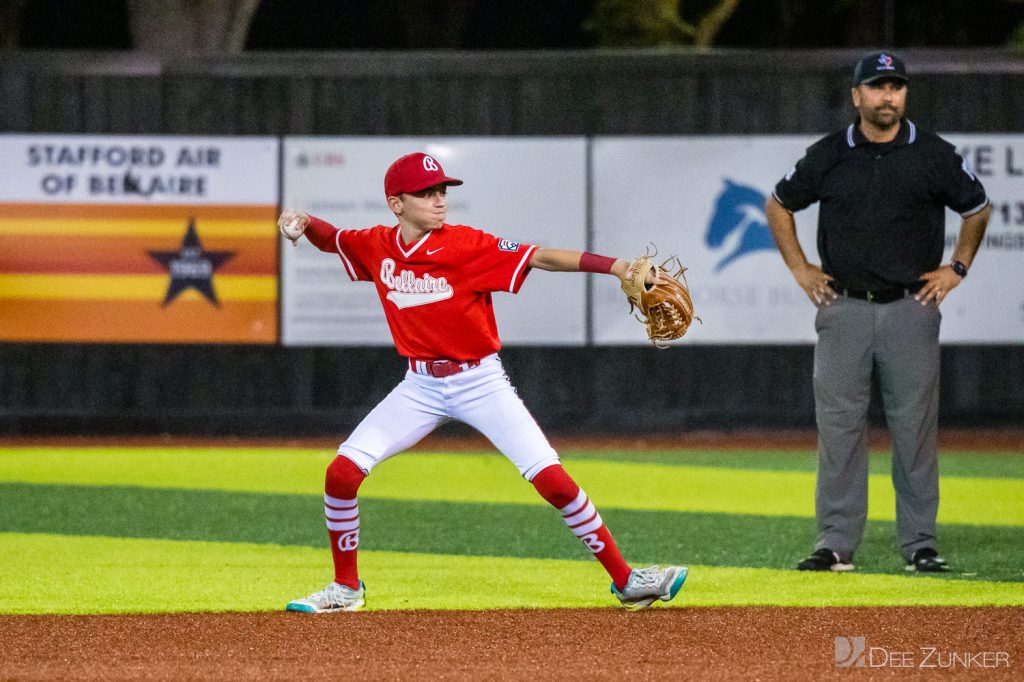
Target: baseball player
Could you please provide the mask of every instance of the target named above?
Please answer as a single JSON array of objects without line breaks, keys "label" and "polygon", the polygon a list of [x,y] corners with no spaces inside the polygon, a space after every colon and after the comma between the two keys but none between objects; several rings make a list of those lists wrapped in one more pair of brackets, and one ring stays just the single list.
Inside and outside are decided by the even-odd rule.
[{"label": "baseball player", "polygon": [[289,603],[286,610],[313,613],[359,610],[365,603],[365,586],[358,576],[357,555],[360,525],[357,498],[359,486],[376,465],[415,444],[441,424],[454,419],[470,425],[487,437],[518,469],[544,499],[561,512],[564,522],[595,556],[612,578],[611,591],[626,609],[635,610],[674,598],[686,579],[688,568],[677,566],[630,569],[592,501],[560,464],[559,457],[515,392],[496,352],[501,348],[492,307],[491,292],[517,293],[533,267],[550,271],[593,272],[625,276],[630,262],[584,252],[543,248],[496,237],[469,226],[447,224],[447,188],[464,183],[446,175],[434,157],[416,152],[396,160],[385,173],[384,188],[388,204],[399,224],[344,231],[300,211],[284,210],[278,223],[283,234],[294,243],[303,235],[320,250],[337,254],[348,279],[374,282],[396,347],[410,366],[402,382],[377,405],[339,447],[325,474],[325,513],[335,572],[334,581],[320,591]]}]

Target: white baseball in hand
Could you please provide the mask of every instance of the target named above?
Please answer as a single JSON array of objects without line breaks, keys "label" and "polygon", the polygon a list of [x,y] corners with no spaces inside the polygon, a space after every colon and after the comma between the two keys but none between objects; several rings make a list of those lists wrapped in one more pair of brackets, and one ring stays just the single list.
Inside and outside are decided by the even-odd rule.
[{"label": "white baseball in hand", "polygon": [[288,210],[283,213],[279,220],[279,228],[284,236],[292,241],[293,245],[297,244],[297,240],[302,236],[308,222],[307,216],[300,212]]},{"label": "white baseball in hand", "polygon": [[296,218],[282,225],[281,229],[285,236],[293,241],[301,237],[304,231],[300,220]]}]

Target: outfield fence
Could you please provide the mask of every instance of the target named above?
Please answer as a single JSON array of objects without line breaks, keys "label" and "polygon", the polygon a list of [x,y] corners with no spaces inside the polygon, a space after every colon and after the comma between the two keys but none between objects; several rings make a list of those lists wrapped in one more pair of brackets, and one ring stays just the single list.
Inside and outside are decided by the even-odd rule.
[{"label": "outfield fence", "polygon": [[[596,52],[251,54],[228,58],[165,58],[129,53],[8,53],[0,58],[0,132],[224,136],[597,136],[822,134],[849,122],[849,69],[862,51],[684,51]],[[404,367],[392,349],[359,345],[299,348],[272,346],[69,343],[0,343],[0,434],[72,433],[333,434],[351,427],[399,378]],[[633,346],[511,346],[502,353],[511,376],[542,425],[550,429],[612,432],[813,425],[810,344],[687,345],[664,352]],[[966,133],[1024,133],[1024,55],[998,50],[962,51],[903,50],[912,73],[910,114],[928,129]],[[1020,426],[1024,421],[1024,337],[1019,342],[943,347],[941,419],[944,425]],[[18,248],[47,248],[43,240],[23,239]],[[641,400],[630,387],[640,382],[647,387]],[[880,422],[881,411],[876,398],[871,415]]]}]

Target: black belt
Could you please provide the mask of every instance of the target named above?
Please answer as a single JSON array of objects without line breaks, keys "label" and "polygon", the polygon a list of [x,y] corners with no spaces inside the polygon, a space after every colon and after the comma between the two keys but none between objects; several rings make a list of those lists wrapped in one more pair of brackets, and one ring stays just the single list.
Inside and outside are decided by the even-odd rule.
[{"label": "black belt", "polygon": [[884,304],[893,302],[915,294],[924,286],[924,282],[917,282],[910,286],[884,289],[870,290],[849,289],[835,282],[829,282],[829,286],[841,296],[863,300],[875,303]]},{"label": "black belt", "polygon": [[451,360],[422,360],[411,358],[409,359],[410,369],[415,373],[428,375],[438,378],[442,378],[453,375],[481,365],[480,360],[471,360],[462,362]]}]

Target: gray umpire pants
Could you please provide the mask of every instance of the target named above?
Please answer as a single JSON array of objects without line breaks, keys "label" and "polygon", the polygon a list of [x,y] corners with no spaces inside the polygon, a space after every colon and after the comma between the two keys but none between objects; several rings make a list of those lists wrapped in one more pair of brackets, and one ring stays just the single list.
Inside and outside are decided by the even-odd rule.
[{"label": "gray umpire pants", "polygon": [[872,369],[877,368],[886,418],[893,445],[892,478],[896,496],[896,523],[900,552],[908,559],[921,547],[935,547],[936,519],[939,501],[937,447],[940,348],[938,339],[941,315],[934,302],[924,307],[911,296],[885,305],[841,296],[829,305],[819,307],[815,323],[818,336],[814,358],[814,387],[819,446],[815,501],[818,536],[815,549],[830,548],[846,560],[851,559],[862,538],[867,518],[868,470],[868,414]]}]

